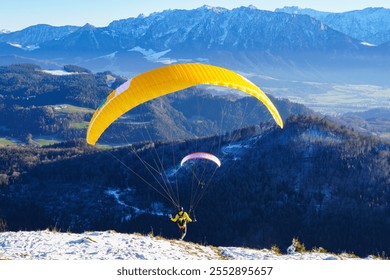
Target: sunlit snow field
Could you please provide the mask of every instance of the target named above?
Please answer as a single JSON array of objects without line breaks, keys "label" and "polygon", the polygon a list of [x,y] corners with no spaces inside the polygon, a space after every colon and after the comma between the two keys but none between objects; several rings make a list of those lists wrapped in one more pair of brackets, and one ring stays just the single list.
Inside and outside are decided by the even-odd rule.
[{"label": "sunlit snow field", "polygon": [[[230,260],[332,260],[361,259],[351,254],[334,254],[312,250],[302,253],[288,253],[272,249],[256,249],[233,247],[225,247],[207,246],[185,241],[164,239],[158,236],[148,235],[118,233],[113,231],[97,232],[86,232],[81,234],[44,230],[46,231],[32,231],[6,232],[0,233],[0,259],[19,260]],[[368,256],[364,259],[375,259],[375,256]]]}]

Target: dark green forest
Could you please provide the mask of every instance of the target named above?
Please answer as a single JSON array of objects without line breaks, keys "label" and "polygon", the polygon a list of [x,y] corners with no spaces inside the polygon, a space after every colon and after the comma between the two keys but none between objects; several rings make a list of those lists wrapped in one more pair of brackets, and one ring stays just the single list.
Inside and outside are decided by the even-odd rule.
[{"label": "dark green forest", "polygon": [[[332,252],[353,252],[361,256],[371,254],[388,256],[390,249],[389,235],[390,231],[389,207],[390,191],[390,145],[382,140],[360,134],[320,117],[296,115],[288,117],[284,130],[265,123],[255,127],[250,127],[219,137],[211,137],[167,143],[161,142],[141,143],[119,148],[101,149],[87,146],[83,140],[72,141],[45,147],[21,146],[0,148],[0,218],[6,222],[8,230],[33,230],[54,227],[63,231],[105,230],[112,229],[122,232],[149,232],[168,237],[178,236],[177,228],[167,219],[167,214],[176,210],[134,173],[140,175],[149,182],[154,181],[137,158],[153,163],[155,154],[170,150],[179,159],[196,148],[215,146],[215,154],[229,147],[239,147],[235,153],[219,153],[222,164],[213,177],[209,189],[196,211],[197,222],[189,225],[188,240],[205,244],[262,248],[275,245],[285,250],[295,236],[309,248],[321,246]],[[192,177],[177,173],[178,185],[184,189],[191,185]],[[169,156],[163,159],[166,170],[171,170],[179,160]],[[214,145],[215,141],[219,141],[219,147]]]},{"label": "dark green forest", "polygon": [[[19,64],[21,65],[0,66],[0,102],[9,107],[13,105],[17,105],[25,107],[30,106],[39,106],[57,104],[71,104],[77,106],[95,108],[99,105],[100,101],[107,96],[110,91],[118,86],[126,80],[110,72],[105,72],[94,74],[88,70],[77,66],[67,65],[61,69],[69,75],[56,75],[45,72],[41,67],[31,64]],[[106,76],[111,76],[116,79],[110,84]]]},{"label": "dark green forest", "polygon": [[[112,89],[126,80],[109,72],[93,74],[88,70],[80,67],[69,65],[64,66],[62,71],[68,75],[56,75],[47,73],[38,66],[31,64],[0,66],[0,137],[12,137],[23,143],[29,143],[33,137],[50,136],[60,141],[81,138],[85,133],[85,128],[82,124],[90,120],[94,109],[99,103]],[[74,106],[66,109],[69,105]]]}]

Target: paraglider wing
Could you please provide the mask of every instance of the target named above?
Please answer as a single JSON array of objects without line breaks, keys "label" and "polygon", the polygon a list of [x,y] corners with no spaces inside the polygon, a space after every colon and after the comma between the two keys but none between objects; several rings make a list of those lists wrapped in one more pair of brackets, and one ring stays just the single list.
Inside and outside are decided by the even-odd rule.
[{"label": "paraglider wing", "polygon": [[209,160],[213,162],[219,167],[221,166],[221,163],[219,159],[215,156],[209,153],[201,152],[195,152],[197,153],[192,153],[188,155],[183,158],[180,165],[183,166],[183,164],[189,160],[196,159],[202,159]]},{"label": "paraglider wing", "polygon": [[189,63],[187,64],[175,64],[155,69],[141,74],[126,82],[109,94],[105,101],[101,104],[92,117],[87,132],[87,143],[94,145],[107,127],[123,114],[135,107],[145,102],[164,95],[183,89],[201,84],[205,84],[229,87],[243,91],[254,96],[265,104],[276,122],[281,127],[283,127],[283,122],[276,108],[270,99],[254,84],[242,76],[230,70],[215,66],[195,63]]}]

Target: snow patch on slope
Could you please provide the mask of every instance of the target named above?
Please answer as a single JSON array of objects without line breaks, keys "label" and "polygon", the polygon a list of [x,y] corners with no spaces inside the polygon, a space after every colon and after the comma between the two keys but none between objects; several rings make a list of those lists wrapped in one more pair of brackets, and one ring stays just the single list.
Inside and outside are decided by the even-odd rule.
[{"label": "snow patch on slope", "polygon": [[38,45],[34,45],[22,46],[21,44],[8,42],[7,44],[13,47],[19,48],[25,50],[30,51],[34,50],[39,49],[39,46]]},{"label": "snow patch on slope", "polygon": [[151,49],[146,50],[138,46],[128,50],[138,52],[144,55],[145,59],[152,62],[159,62],[160,58],[171,51],[171,49],[169,49],[159,52],[157,52]]},{"label": "snow patch on slope", "polygon": [[222,147],[221,150],[224,156],[232,158],[232,160],[239,160],[241,155],[244,153],[244,150],[250,148],[250,146],[249,145],[239,144],[230,144]]},{"label": "snow patch on slope", "polygon": [[176,58],[164,57],[167,53],[171,52],[171,48],[160,52],[157,52],[151,49],[146,50],[138,46],[129,50],[129,51],[133,51],[141,53],[143,55],[145,59],[151,62],[155,62],[165,64],[167,65],[176,63],[180,63],[199,62],[207,63],[209,60],[206,58],[198,58],[190,59],[180,58]]},{"label": "snow patch on slope", "polygon": [[84,73],[72,72],[68,72],[63,70],[38,70],[47,74],[48,74],[56,76],[64,76],[73,75],[86,74]]},{"label": "snow patch on slope", "polygon": [[130,205],[123,199],[124,197],[131,202],[132,193],[136,190],[129,188],[122,190],[114,188],[109,189],[104,192],[109,196],[113,197],[117,204],[121,206],[130,210],[128,214],[124,218],[124,220],[129,220],[142,214],[147,214],[159,216],[167,216],[167,211],[163,205],[164,204],[154,202],[150,205],[149,209],[144,210],[144,209],[139,208],[135,205]]},{"label": "snow patch on slope", "polygon": [[370,42],[362,42],[359,44],[366,46],[373,47],[377,46],[377,45],[369,43]]}]

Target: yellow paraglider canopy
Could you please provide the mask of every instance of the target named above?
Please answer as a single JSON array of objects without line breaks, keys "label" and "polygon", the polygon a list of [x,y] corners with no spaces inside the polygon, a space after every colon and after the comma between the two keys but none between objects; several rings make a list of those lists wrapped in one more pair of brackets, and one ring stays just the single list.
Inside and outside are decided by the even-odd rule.
[{"label": "yellow paraglider canopy", "polygon": [[105,130],[119,117],[140,104],[158,97],[200,84],[204,84],[222,86],[237,89],[252,95],[264,103],[272,115],[277,124],[282,128],[283,122],[278,111],[272,102],[264,92],[251,82],[239,74],[227,69],[210,65],[194,63],[189,63],[185,64],[175,64],[155,69],[141,74],[128,81],[109,94],[105,101],[101,104],[92,117],[87,132],[87,143],[94,145]]}]

